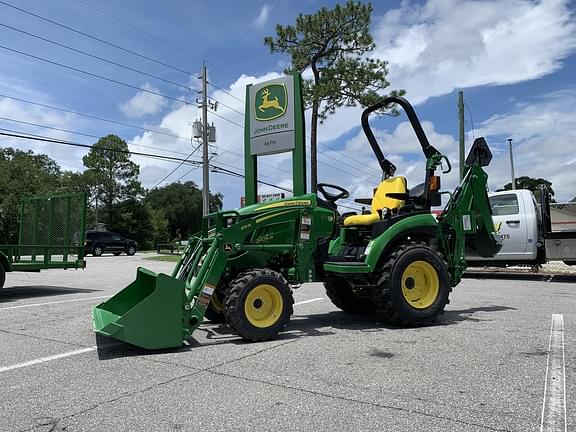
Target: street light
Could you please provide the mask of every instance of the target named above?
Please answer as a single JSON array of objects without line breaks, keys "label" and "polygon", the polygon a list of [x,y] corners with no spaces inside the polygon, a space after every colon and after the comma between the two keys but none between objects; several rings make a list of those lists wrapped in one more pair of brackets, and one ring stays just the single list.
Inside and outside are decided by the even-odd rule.
[{"label": "street light", "polygon": [[508,138],[507,140],[509,144],[510,161],[511,169],[511,180],[512,190],[516,189],[515,181],[514,166],[513,157],[512,142],[512,138]]}]

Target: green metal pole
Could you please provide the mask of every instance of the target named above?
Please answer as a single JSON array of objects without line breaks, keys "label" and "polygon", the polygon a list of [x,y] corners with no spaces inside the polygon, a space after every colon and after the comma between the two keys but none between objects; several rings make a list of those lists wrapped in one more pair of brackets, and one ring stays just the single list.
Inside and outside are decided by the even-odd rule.
[{"label": "green metal pole", "polygon": [[302,79],[300,74],[294,74],[294,102],[295,124],[295,145],[292,153],[293,165],[293,192],[294,196],[304,195],[306,192],[306,162],[305,139],[305,124],[302,93]]},{"label": "green metal pole", "polygon": [[464,178],[465,158],[465,146],[464,123],[464,100],[463,91],[458,91],[458,107],[459,129],[459,166],[460,182]]},{"label": "green metal pole", "polygon": [[246,87],[245,125],[244,132],[244,161],[245,167],[245,205],[251,205],[257,203],[257,157],[252,155],[251,156],[250,141],[250,89],[252,85],[251,84]]}]

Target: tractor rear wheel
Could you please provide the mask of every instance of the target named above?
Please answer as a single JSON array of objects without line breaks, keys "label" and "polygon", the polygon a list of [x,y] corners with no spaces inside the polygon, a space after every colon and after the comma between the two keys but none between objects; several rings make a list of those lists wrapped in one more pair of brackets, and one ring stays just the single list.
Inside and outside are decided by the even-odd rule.
[{"label": "tractor rear wheel", "polygon": [[396,324],[403,325],[420,325],[433,323],[442,312],[449,301],[449,294],[451,290],[450,279],[445,263],[441,256],[428,246],[417,243],[406,243],[396,247],[383,264],[382,274],[374,291],[373,296],[378,310],[384,314],[385,318]]},{"label": "tractor rear wheel", "polygon": [[213,323],[225,323],[224,308],[224,304],[223,300],[224,296],[223,290],[219,288],[216,289],[206,310],[204,316]]},{"label": "tractor rear wheel", "polygon": [[353,314],[363,314],[370,313],[375,311],[375,306],[373,300],[370,298],[365,298],[357,296],[352,290],[351,286],[345,279],[338,279],[340,280],[329,281],[324,283],[326,294],[334,305],[345,312]]},{"label": "tractor rear wheel", "polygon": [[254,269],[240,274],[229,284],[225,292],[224,313],[228,324],[243,338],[252,341],[261,341],[273,338],[286,327],[293,312],[293,299],[292,292],[287,282],[280,273],[267,269]]}]

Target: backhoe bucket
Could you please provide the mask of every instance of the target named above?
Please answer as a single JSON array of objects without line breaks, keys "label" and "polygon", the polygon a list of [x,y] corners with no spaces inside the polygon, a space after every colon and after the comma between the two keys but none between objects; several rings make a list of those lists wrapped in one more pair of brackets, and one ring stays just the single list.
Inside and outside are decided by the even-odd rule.
[{"label": "backhoe bucket", "polygon": [[183,283],[173,277],[163,274],[157,274],[144,268],[138,268],[136,280],[105,302],[93,307],[93,326],[96,333],[147,349],[157,349],[178,347],[182,345],[185,334],[183,318],[185,295],[185,288]]}]

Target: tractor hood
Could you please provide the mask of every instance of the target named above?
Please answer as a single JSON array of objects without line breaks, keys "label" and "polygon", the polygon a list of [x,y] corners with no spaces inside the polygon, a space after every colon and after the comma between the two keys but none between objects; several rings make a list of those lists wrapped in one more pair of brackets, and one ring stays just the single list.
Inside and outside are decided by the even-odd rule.
[{"label": "tractor hood", "polygon": [[275,210],[297,207],[316,207],[317,203],[317,196],[314,194],[308,194],[299,196],[255,204],[240,208],[235,210],[242,216],[245,216]]}]

